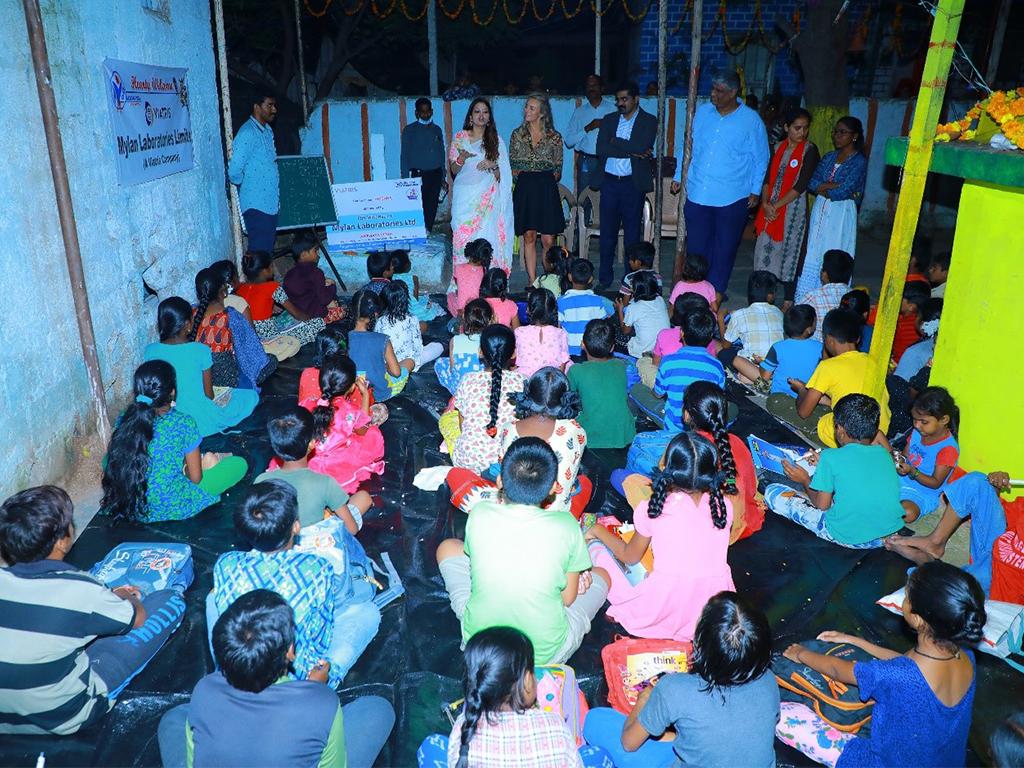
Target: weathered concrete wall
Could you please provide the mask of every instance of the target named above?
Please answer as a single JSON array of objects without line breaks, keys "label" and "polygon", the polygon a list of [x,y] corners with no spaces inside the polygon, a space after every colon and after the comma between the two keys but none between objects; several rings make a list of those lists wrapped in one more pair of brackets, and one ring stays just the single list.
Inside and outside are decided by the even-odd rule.
[{"label": "weathered concrete wall", "polygon": [[[371,100],[353,99],[333,100],[316,106],[302,137],[302,154],[328,154],[334,179],[339,182],[366,180],[364,169],[375,164],[379,155],[375,146],[371,152],[371,136],[382,136],[384,168],[383,178],[397,178],[400,173],[400,132],[407,121],[414,120],[415,97]],[[912,114],[913,102],[905,100],[884,100],[852,99],[849,112],[861,120],[865,128],[869,164],[865,195],[861,210],[862,223],[883,220],[894,210],[897,172],[884,164],[884,144],[889,136],[904,135]],[[668,98],[666,149],[668,155],[681,156],[685,125],[686,98]],[[521,123],[524,96],[491,98],[500,135],[508,142],[512,130]],[[446,103],[436,97],[433,101],[435,122],[442,127],[446,142],[463,124],[469,101]],[[551,97],[551,106],[555,127],[561,130],[566,127],[579,98]],[[936,207],[926,201],[926,209],[938,218],[953,222],[958,194],[955,190]],[[573,152],[565,149],[562,183],[572,189]],[[644,109],[656,114],[657,101],[646,97],[640,100]],[[823,154],[831,150],[830,146],[820,148]],[[941,207],[947,200],[954,208]]]},{"label": "weathered concrete wall", "polygon": [[[209,4],[192,0],[169,0],[169,20],[145,11],[141,0],[44,1],[43,17],[100,361],[113,416],[124,403],[144,345],[155,337],[156,297],[146,297],[141,273],[160,261],[167,292],[192,297],[196,269],[231,253]],[[3,353],[0,365],[0,494],[64,476],[76,458],[74,453],[94,431],[89,392],[76,326],[25,23],[20,2],[0,3],[0,99],[5,106],[0,173],[4,212],[0,219],[0,260],[5,286],[0,325]],[[118,185],[102,60],[107,57],[189,69],[194,169],[129,188]]]}]

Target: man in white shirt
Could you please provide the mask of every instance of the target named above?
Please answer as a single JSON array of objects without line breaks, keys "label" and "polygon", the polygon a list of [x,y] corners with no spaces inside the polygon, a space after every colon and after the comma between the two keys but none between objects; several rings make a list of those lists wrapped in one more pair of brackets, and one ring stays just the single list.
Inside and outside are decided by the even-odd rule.
[{"label": "man in white shirt", "polygon": [[592,74],[586,78],[584,91],[585,99],[573,112],[564,135],[564,142],[567,148],[575,150],[578,160],[578,170],[575,189],[577,196],[592,185],[593,179],[598,163],[596,147],[601,118],[606,115],[617,111],[616,104],[602,96],[602,81],[600,75]]},{"label": "man in white shirt", "polygon": [[653,190],[653,146],[657,131],[657,118],[639,107],[639,86],[634,82],[627,82],[616,89],[616,103],[619,114],[609,114],[601,119],[596,146],[599,161],[592,185],[600,189],[600,265],[598,290],[606,289],[613,282],[615,255],[619,228],[622,228],[625,249],[641,240],[641,221],[644,198],[647,192]]}]

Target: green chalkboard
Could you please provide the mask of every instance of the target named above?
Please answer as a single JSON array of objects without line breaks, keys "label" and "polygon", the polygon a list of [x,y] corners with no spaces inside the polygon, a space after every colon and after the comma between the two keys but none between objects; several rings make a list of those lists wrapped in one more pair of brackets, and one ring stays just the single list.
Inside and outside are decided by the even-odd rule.
[{"label": "green chalkboard", "polygon": [[280,199],[280,210],[278,216],[278,230],[296,229],[337,223],[337,216],[334,206],[326,162],[324,156],[278,156]]}]

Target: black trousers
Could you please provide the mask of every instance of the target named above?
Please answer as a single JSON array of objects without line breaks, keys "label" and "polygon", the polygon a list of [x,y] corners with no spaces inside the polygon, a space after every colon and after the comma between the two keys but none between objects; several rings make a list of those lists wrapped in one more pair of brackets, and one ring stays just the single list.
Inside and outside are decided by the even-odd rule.
[{"label": "black trousers", "polygon": [[444,170],[439,168],[430,170],[410,169],[410,176],[421,178],[421,188],[425,227],[429,235],[435,223],[441,189],[444,178]]}]

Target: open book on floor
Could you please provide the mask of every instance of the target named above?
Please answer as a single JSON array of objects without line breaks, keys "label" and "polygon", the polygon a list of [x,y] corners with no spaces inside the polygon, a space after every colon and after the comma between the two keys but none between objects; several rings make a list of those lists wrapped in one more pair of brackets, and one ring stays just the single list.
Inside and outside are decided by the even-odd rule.
[{"label": "open book on floor", "polygon": [[776,445],[751,434],[747,440],[756,469],[769,471],[784,475],[783,460],[804,468],[812,477],[816,468],[816,460],[813,464],[810,460],[814,455],[814,450],[799,446]]}]

